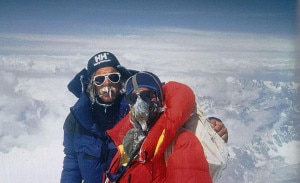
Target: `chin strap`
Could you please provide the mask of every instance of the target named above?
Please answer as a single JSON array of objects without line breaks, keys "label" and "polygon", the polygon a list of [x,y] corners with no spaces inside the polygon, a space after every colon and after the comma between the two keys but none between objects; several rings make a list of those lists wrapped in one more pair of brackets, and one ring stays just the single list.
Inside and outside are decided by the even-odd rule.
[{"label": "chin strap", "polygon": [[136,77],[136,76],[135,74],[132,78],[132,83],[134,87],[134,91],[136,92],[137,96],[140,92],[137,82]]}]

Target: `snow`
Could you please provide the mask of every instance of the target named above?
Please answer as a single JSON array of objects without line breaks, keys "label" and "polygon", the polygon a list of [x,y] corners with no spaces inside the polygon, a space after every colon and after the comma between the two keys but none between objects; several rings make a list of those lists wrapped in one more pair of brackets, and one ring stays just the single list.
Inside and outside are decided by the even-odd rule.
[{"label": "snow", "polygon": [[76,99],[67,89],[68,82],[86,65],[89,58],[100,51],[112,51],[124,66],[132,69],[152,71],[160,77],[162,81],[176,80],[192,87],[197,97],[197,103],[203,108],[205,116],[215,116],[220,118],[224,121],[229,132],[229,142],[230,160],[221,180],[225,182],[273,182],[300,182],[297,173],[300,169],[299,157],[300,143],[298,134],[299,128],[299,105],[295,102],[299,93],[299,84],[296,80],[294,64],[295,58],[291,57],[293,51],[293,41],[285,38],[263,37],[258,35],[240,34],[228,34],[183,30],[155,29],[139,35],[120,35],[114,36],[82,37],[46,35],[0,34],[0,38],[5,39],[8,46],[0,46],[0,75],[2,82],[0,89],[0,170],[1,182],[9,183],[30,182],[59,182],[63,158],[63,132],[62,128],[70,106],[75,103]]},{"label": "snow", "polygon": [[284,143],[282,148],[279,148],[279,150],[278,155],[284,158],[286,164],[291,165],[296,164],[300,164],[299,153],[300,155],[300,142],[298,141],[292,141],[289,143],[285,144]]},{"label": "snow", "polygon": [[59,176],[61,172],[62,166],[63,157],[63,153],[61,153],[62,147],[60,140],[56,140],[46,145],[41,145],[37,147],[33,150],[24,149],[15,147],[11,149],[9,153],[4,153],[0,152],[0,168],[1,182],[11,183],[12,182],[32,183],[33,182],[59,182]]}]

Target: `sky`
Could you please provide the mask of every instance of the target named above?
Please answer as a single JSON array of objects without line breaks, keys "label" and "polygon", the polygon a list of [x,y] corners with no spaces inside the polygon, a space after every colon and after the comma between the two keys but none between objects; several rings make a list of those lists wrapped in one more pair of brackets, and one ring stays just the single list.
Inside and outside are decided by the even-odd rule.
[{"label": "sky", "polygon": [[229,182],[300,182],[296,177],[300,169],[300,155],[299,116],[299,80],[300,66],[297,57],[299,40],[297,28],[296,6],[297,0],[286,0],[218,1],[214,0],[200,1],[113,1],[11,1],[0,1],[0,76],[2,83],[0,87],[0,173],[1,181],[12,183],[25,182],[59,182],[63,156],[62,140],[63,136],[62,126],[71,106],[76,102],[76,98],[68,91],[66,86],[73,76],[82,69],[93,55],[104,50],[113,52],[124,67],[155,72],[164,81],[175,80],[189,85],[195,92],[198,104],[202,107],[206,116],[216,116],[224,121],[229,131],[229,148],[231,156],[230,163],[224,173],[223,180]]},{"label": "sky", "polygon": [[52,34],[81,35],[94,35],[105,34],[130,33],[135,28],[169,27],[178,28],[184,28],[211,31],[240,32],[271,34],[286,36],[296,34],[296,0],[247,0],[243,1],[237,0],[230,0],[226,1],[214,0],[164,1],[139,1],[135,0],[131,1],[104,0],[74,1],[67,0],[61,1],[29,1],[11,0],[11,1],[0,1],[0,32],[9,33]]}]

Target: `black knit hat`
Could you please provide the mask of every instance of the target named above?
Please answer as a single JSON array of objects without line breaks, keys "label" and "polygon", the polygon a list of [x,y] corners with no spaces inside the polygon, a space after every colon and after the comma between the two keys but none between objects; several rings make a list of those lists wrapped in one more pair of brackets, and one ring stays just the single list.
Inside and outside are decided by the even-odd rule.
[{"label": "black knit hat", "polygon": [[91,74],[98,70],[100,68],[106,67],[109,66],[116,68],[117,68],[118,64],[119,66],[120,64],[116,57],[112,53],[108,52],[100,52],[92,57],[88,62],[87,68],[89,73]]},{"label": "black knit hat", "polygon": [[127,79],[131,74],[125,67],[121,66],[118,60],[115,55],[109,52],[102,52],[98,53],[89,59],[87,67],[89,77],[91,77],[93,73],[97,71],[99,68],[108,67],[113,67],[117,69],[120,73],[122,76],[122,78]]}]

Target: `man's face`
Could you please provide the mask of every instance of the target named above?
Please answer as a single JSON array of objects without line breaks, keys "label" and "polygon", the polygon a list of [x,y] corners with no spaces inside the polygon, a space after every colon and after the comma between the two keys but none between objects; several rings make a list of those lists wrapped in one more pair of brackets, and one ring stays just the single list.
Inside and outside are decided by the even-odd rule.
[{"label": "man's face", "polygon": [[117,70],[115,68],[111,67],[104,67],[99,69],[98,69],[95,73],[94,77],[92,79],[94,80],[94,84],[96,88],[96,94],[100,97],[102,101],[107,102],[112,102],[116,99],[120,92],[121,87],[120,78],[121,77]]}]

